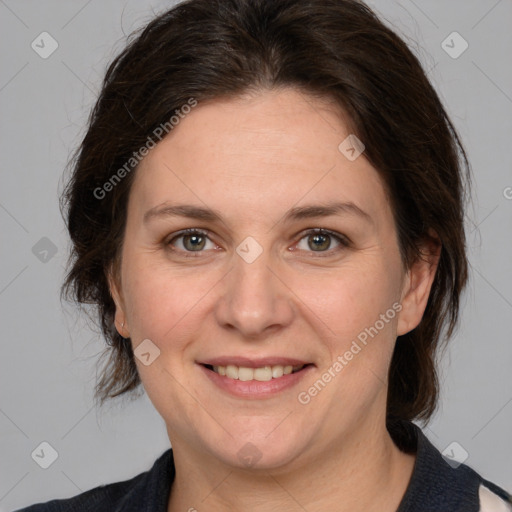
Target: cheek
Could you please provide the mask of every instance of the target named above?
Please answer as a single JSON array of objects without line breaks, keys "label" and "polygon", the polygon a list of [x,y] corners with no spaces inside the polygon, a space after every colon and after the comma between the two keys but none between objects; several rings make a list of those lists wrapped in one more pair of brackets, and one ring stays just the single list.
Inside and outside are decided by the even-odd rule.
[{"label": "cheek", "polygon": [[122,280],[130,332],[132,340],[137,343],[144,338],[148,338],[158,343],[162,336],[162,332],[170,327],[179,318],[180,308],[183,303],[178,290],[173,290],[173,281],[167,279],[162,267],[151,262],[151,258],[127,247],[123,256],[123,273]]},{"label": "cheek", "polygon": [[[156,264],[149,255],[137,254],[134,258],[127,254],[123,259],[124,271],[123,280],[123,288],[132,344],[134,351],[143,340],[148,339],[157,346],[160,352],[157,358],[148,366],[135,358],[141,380],[148,395],[158,410],[163,413],[167,407],[182,408],[181,402],[187,402],[180,393],[181,386],[186,384],[190,377],[184,370],[183,360],[187,348],[195,337],[194,332],[201,323],[200,316],[201,298],[205,292],[205,277],[200,273],[195,274],[171,271],[168,265]],[[164,395],[168,403],[160,403]]]},{"label": "cheek", "polygon": [[302,300],[304,304],[314,315],[321,322],[334,338],[345,343],[351,338],[356,336],[366,328],[371,326],[378,320],[380,315],[385,313],[399,297],[394,274],[391,269],[386,271],[385,265],[376,262],[368,265],[348,265],[322,275],[318,274],[313,277],[297,276],[291,287]]},{"label": "cheek", "polygon": [[367,265],[349,265],[321,278],[303,280],[301,285],[297,279],[296,286],[302,286],[297,295],[304,298],[304,311],[314,323],[314,329],[323,343],[326,357],[322,361],[322,379],[329,382],[332,374],[336,375],[335,383],[324,396],[331,394],[332,398],[325,401],[343,402],[348,410],[358,411],[365,400],[369,403],[379,394],[383,386],[387,381],[387,375],[396,337],[396,323],[400,306],[398,302],[399,295],[392,266],[386,264],[382,261],[375,261]]},{"label": "cheek", "polygon": [[123,288],[131,337],[136,344],[147,337],[163,348],[177,350],[185,341],[188,333],[192,333],[200,321],[198,316],[211,295],[215,293],[215,283],[222,277],[213,272],[206,272],[192,268],[187,269],[174,267],[159,257],[157,262],[154,255],[135,251],[131,254],[127,251],[126,257],[123,256],[124,273],[123,278]]}]

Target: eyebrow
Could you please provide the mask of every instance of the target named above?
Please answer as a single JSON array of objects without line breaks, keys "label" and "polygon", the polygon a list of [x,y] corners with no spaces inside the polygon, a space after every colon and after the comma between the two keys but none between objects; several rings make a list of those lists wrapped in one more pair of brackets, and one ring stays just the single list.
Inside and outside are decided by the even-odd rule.
[{"label": "eyebrow", "polygon": [[[331,203],[295,207],[291,209],[284,215],[283,222],[286,223],[305,219],[325,217],[342,214],[347,214],[359,217],[369,223],[373,223],[372,217],[353,202],[329,202]],[[222,216],[220,212],[211,208],[192,205],[171,205],[163,203],[145,212],[143,218],[144,224],[155,218],[162,218],[175,216],[213,222],[218,221],[222,222]]]}]

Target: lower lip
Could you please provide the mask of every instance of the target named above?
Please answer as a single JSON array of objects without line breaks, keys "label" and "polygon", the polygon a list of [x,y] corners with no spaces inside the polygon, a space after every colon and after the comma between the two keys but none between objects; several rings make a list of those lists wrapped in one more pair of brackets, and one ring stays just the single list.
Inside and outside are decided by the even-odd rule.
[{"label": "lower lip", "polygon": [[289,374],[267,381],[258,381],[254,380],[246,381],[242,381],[222,376],[202,365],[199,365],[205,375],[217,386],[221,389],[237,397],[259,399],[273,396],[280,392],[291,388],[300,382],[315,366],[309,365],[297,372]]}]

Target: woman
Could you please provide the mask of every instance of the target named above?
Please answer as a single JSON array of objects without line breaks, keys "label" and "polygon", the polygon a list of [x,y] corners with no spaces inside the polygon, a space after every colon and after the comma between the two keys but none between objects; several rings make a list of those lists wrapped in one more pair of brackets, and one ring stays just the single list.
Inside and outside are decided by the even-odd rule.
[{"label": "woman", "polygon": [[73,244],[72,265],[64,288],[80,302],[96,304],[111,357],[96,390],[101,401],[133,391],[140,383],[165,421],[171,446],[147,472],[126,481],[96,488],[72,498],[27,507],[25,511],[219,511],[322,510],[379,512],[512,510],[512,496],[465,465],[446,461],[411,420],[429,420],[437,404],[438,384],[434,360],[440,344],[454,332],[467,273],[463,219],[469,166],[459,138],[420,65],[407,46],[362,3],[354,0],[283,0],[189,0],[153,20],[110,65],[66,192],[67,224]]}]

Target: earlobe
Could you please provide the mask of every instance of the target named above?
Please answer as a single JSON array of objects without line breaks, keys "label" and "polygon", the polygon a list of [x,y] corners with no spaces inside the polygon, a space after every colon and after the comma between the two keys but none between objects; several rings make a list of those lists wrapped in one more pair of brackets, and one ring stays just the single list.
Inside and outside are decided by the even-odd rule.
[{"label": "earlobe", "polygon": [[430,292],[435,277],[439,262],[442,247],[439,239],[433,231],[429,231],[430,236],[423,244],[421,248],[421,256],[417,258],[408,271],[404,279],[401,302],[402,306],[398,320],[397,327],[397,335],[403,335],[411,331],[418,326],[422,318],[427,305]]}]

